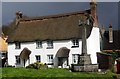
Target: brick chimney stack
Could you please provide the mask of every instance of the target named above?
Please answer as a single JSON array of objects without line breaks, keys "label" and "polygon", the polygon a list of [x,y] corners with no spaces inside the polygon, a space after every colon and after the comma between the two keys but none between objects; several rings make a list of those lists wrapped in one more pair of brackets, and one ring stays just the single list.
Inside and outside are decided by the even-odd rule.
[{"label": "brick chimney stack", "polygon": [[98,23],[97,12],[97,5],[96,0],[91,0],[90,4],[91,14],[94,20],[94,24],[93,25],[94,27],[98,27]]},{"label": "brick chimney stack", "polygon": [[17,26],[19,22],[23,15],[21,11],[17,11],[16,14],[16,24]]},{"label": "brick chimney stack", "polygon": [[113,29],[111,25],[109,25],[109,43],[113,43]]}]

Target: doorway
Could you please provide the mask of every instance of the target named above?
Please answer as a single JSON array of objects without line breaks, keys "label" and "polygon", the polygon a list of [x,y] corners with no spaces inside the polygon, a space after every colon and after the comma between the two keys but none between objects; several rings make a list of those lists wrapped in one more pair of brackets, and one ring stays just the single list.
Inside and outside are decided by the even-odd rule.
[{"label": "doorway", "polygon": [[58,57],[58,66],[61,66],[63,68],[67,68],[68,64],[68,57]]}]

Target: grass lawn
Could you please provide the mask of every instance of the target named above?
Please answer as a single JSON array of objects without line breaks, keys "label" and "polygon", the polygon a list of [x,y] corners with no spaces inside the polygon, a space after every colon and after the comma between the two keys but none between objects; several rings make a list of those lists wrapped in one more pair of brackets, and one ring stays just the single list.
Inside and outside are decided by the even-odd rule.
[{"label": "grass lawn", "polygon": [[44,69],[40,69],[36,70],[38,69],[33,69],[19,68],[13,68],[9,67],[7,68],[2,68],[2,77],[5,79],[9,78],[10,79],[10,78],[13,79],[13,77],[17,77],[17,79],[24,79],[26,76],[26,78],[29,77],[28,79],[35,78],[35,79],[40,78],[44,78],[42,77],[49,78],[65,78],[65,79],[69,77],[69,79],[77,79],[75,78],[80,79],[86,78],[91,79],[114,79],[113,77],[115,74],[111,72],[106,72],[108,73],[103,74],[96,72],[90,72],[92,73],[88,72],[68,72],[70,71],[66,69],[52,68]]}]

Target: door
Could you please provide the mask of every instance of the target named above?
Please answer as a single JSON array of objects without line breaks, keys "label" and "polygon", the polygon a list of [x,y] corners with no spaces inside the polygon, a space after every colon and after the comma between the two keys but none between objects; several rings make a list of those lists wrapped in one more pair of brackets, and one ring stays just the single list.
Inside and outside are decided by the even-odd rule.
[{"label": "door", "polygon": [[62,62],[63,62],[62,66],[63,68],[67,68],[68,64],[68,58],[63,58]]},{"label": "door", "polygon": [[58,60],[58,66],[61,66],[63,68],[67,68],[68,64],[68,58],[66,57],[67,58],[59,57]]}]

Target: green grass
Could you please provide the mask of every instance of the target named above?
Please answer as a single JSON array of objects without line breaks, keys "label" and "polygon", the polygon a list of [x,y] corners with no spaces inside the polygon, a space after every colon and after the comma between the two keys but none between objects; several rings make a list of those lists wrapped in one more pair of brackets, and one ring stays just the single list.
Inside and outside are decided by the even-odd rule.
[{"label": "green grass", "polygon": [[[65,69],[54,68],[42,69],[38,69],[40,70],[33,69],[19,68],[13,68],[7,67],[9,68],[2,68],[2,77],[6,79],[7,77],[11,78],[10,77],[32,77],[30,78],[39,77],[39,78],[42,77],[40,78],[44,77],[51,78],[49,77],[59,78],[57,77],[62,78],[60,77],[65,78],[69,77],[69,79],[72,78],[74,79],[79,77],[80,78],[87,78],[91,79],[89,78],[94,79],[113,79],[113,77],[115,74],[111,72],[110,71],[105,74],[101,74],[97,72],[69,72],[69,70]],[[24,78],[20,78],[22,79]]]}]

